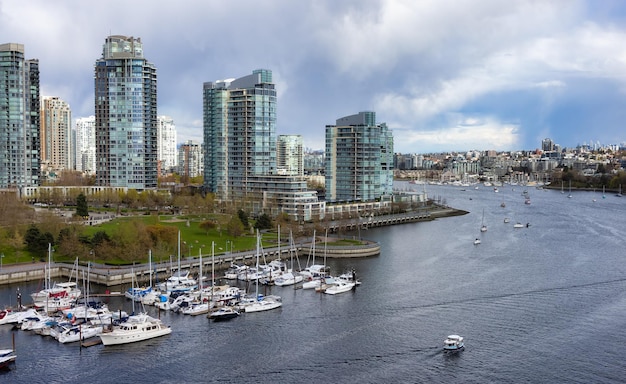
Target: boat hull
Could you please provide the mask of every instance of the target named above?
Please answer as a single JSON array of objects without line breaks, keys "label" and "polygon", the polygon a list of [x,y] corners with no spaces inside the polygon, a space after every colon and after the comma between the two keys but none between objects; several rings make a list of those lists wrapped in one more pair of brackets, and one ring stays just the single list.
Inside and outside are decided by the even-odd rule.
[{"label": "boat hull", "polygon": [[108,333],[103,333],[99,335],[102,341],[103,345],[115,345],[124,344],[142,341],[170,334],[172,330],[168,327],[164,327],[162,328],[151,331],[131,334],[132,333],[115,333],[115,331]]}]

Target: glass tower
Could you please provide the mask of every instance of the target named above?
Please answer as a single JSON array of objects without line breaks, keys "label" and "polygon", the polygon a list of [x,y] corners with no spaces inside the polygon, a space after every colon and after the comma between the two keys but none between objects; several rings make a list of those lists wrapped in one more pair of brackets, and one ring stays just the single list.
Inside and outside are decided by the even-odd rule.
[{"label": "glass tower", "polygon": [[335,125],[326,125],[326,152],[325,173],[326,195],[327,201],[371,201],[393,193],[393,135],[385,123],[376,124],[375,112],[360,112],[360,113],[338,119]]},{"label": "glass tower", "polygon": [[208,191],[215,193],[221,198],[225,199],[236,196],[244,196],[247,192],[251,177],[276,174],[276,92],[271,71],[260,69],[245,77],[205,83],[203,87],[204,156],[204,185]]},{"label": "glass tower", "polygon": [[96,184],[100,186],[123,187],[140,190],[147,189],[155,189],[157,185],[157,84],[156,67],[143,57],[143,46],[139,38],[114,35],[106,38],[101,58],[95,62],[96,174]]},{"label": "glass tower", "polygon": [[0,188],[16,188],[38,186],[40,182],[40,103],[39,66],[38,60],[25,60],[23,45],[14,43],[0,44]]}]

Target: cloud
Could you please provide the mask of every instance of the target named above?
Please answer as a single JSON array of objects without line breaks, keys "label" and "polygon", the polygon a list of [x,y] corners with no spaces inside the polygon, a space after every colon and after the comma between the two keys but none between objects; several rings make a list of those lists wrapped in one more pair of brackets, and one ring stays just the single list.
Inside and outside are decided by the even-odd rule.
[{"label": "cloud", "polygon": [[474,149],[482,149],[505,150],[518,147],[520,143],[519,124],[503,122],[492,116],[471,116],[455,115],[449,117],[448,123],[434,129],[414,130],[399,130],[403,138],[403,148],[409,148],[411,152],[429,152],[434,151],[454,150],[462,151]]},{"label": "cloud", "polygon": [[[422,139],[446,147],[437,137],[451,140],[450,147],[459,147],[455,137],[471,133],[472,142],[501,146],[536,147],[535,138],[546,133],[557,136],[554,141],[589,141],[588,121],[602,121],[603,130],[596,130],[598,141],[616,137],[623,124],[615,107],[626,103],[626,25],[621,17],[626,11],[625,2],[596,2],[588,0],[520,1],[482,0],[309,0],[237,1],[187,0],[184,4],[113,0],[105,2],[0,1],[0,42],[24,43],[27,57],[40,59],[42,89],[45,94],[59,96],[71,104],[74,118],[93,114],[93,68],[108,34],[122,34],[142,38],[146,58],[158,67],[159,113],[173,116],[179,132],[179,141],[202,139],[202,82],[244,76],[259,68],[272,69],[279,97],[278,133],[303,134],[306,147],[323,148],[325,124],[332,124],[339,117],[374,109],[380,122],[387,122],[394,131],[398,151],[410,151]],[[585,109],[590,118],[564,122],[568,109],[589,103],[590,88],[594,88],[595,108]],[[485,130],[461,124],[459,116],[477,117]],[[507,131],[502,141],[495,141],[493,130]],[[608,95],[619,100],[600,102]]]}]

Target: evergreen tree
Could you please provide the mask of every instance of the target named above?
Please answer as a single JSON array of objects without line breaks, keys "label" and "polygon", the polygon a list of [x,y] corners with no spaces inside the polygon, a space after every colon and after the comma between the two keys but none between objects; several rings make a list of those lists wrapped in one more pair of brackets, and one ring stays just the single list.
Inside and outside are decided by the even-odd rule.
[{"label": "evergreen tree", "polygon": [[82,193],[80,193],[77,197],[76,201],[77,203],[76,214],[77,216],[85,218],[89,216],[88,210],[88,206],[86,196]]}]

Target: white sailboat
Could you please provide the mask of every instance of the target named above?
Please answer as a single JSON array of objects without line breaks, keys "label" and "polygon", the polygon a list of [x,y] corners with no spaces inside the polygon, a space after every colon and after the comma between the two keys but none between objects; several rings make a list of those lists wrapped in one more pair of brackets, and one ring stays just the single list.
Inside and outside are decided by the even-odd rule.
[{"label": "white sailboat", "polygon": [[480,230],[481,232],[485,232],[487,231],[487,227],[484,223],[484,210],[483,208],[482,222]]},{"label": "white sailboat", "polygon": [[567,197],[570,198],[572,198],[573,197],[571,193],[571,179],[569,182],[569,192]]},{"label": "white sailboat", "polygon": [[290,255],[291,269],[288,270],[279,277],[274,280],[274,285],[281,286],[294,285],[303,281],[303,276],[295,271],[294,264],[294,252],[296,252],[294,243],[293,238],[290,231],[290,252],[289,250]]},{"label": "white sailboat", "polygon": [[[282,306],[282,300],[280,296],[270,295],[272,296],[264,296],[259,294],[258,287],[259,283],[257,278],[256,285],[255,297],[252,299],[245,300],[242,302],[245,313],[253,312],[257,312],[270,310],[278,308]],[[260,235],[257,230],[257,251],[256,255],[257,261],[257,269],[259,265],[260,247]]]},{"label": "white sailboat", "polygon": [[[76,281],[71,281],[71,276],[67,282],[52,284],[51,279],[52,257],[52,247],[50,243],[48,245],[48,264],[45,272],[44,289],[31,294],[35,307],[42,308],[48,312],[53,312],[71,307],[82,293],[78,286]],[[76,259],[72,273],[77,270],[78,259]]]}]

